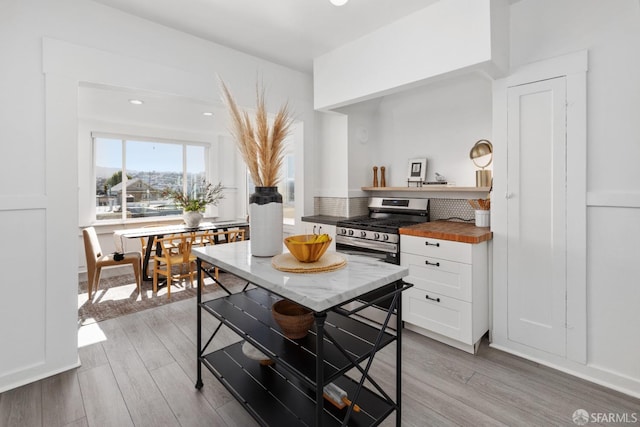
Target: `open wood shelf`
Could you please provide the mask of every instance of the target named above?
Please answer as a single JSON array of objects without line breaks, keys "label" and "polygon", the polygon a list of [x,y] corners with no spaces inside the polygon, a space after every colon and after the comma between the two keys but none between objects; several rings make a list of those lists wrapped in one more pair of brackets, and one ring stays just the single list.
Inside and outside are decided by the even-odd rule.
[{"label": "open wood shelf", "polygon": [[442,185],[424,185],[420,187],[415,186],[407,187],[361,187],[361,191],[386,192],[460,192],[469,192],[486,193],[490,191],[490,187],[462,187]]}]

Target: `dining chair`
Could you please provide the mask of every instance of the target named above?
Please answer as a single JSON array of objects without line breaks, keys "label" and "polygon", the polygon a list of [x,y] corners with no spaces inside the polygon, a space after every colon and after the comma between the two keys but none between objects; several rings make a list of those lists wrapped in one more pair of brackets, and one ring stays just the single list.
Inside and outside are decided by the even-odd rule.
[{"label": "dining chair", "polygon": [[141,274],[142,260],[142,255],[138,252],[125,252],[122,259],[115,260],[114,254],[103,254],[96,231],[94,227],[87,227],[82,230],[85,249],[88,277],[88,297],[91,302],[93,290],[98,288],[102,267],[118,266],[129,264],[133,266],[138,292],[141,293],[141,284],[142,278]]},{"label": "dining chair", "polygon": [[[140,241],[142,250],[142,254],[145,254],[147,249],[147,245],[149,241],[149,237],[140,237]],[[164,227],[168,225],[166,224],[153,224],[149,225],[146,225],[141,228],[155,228]],[[152,247],[150,253],[152,257],[155,253],[156,248]]]},{"label": "dining chair", "polygon": [[[219,231],[211,230],[206,232],[204,238],[208,245],[212,245],[224,243],[231,243],[244,240],[245,233],[245,229],[231,229],[227,230]],[[210,272],[213,267],[214,276],[213,276],[215,280],[218,280],[219,274],[219,268],[211,265],[203,261],[203,267]]]},{"label": "dining chair", "polygon": [[[187,235],[176,235],[168,237],[161,238],[156,241],[160,245],[161,253],[154,254],[153,287],[154,294],[158,291],[158,276],[165,276],[167,279],[167,297],[170,298],[171,294],[171,285],[174,280],[178,280],[189,279],[189,283],[193,286],[193,279],[196,274],[196,256],[191,254],[191,249],[193,245],[191,236]],[[174,269],[179,269],[179,272],[174,273]]]},{"label": "dining chair", "polygon": [[214,230],[208,231],[206,235],[209,244],[228,243],[239,241],[243,241],[245,238],[245,229],[229,229],[227,230],[216,231]]},{"label": "dining chair", "polygon": [[192,232],[189,234],[192,242],[192,246],[195,247],[206,246],[212,243],[210,242],[209,237],[209,231],[201,231],[199,232]]}]

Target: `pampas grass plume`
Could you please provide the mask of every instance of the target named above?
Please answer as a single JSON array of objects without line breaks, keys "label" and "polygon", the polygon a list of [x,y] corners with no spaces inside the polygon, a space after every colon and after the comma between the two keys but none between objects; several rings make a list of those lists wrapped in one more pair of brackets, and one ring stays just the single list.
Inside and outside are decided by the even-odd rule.
[{"label": "pampas grass plume", "polygon": [[226,84],[219,79],[223,100],[231,116],[231,132],[237,147],[247,166],[252,179],[256,186],[268,187],[277,186],[279,179],[279,173],[284,161],[284,141],[290,132],[293,121],[287,104],[282,105],[270,124],[266,108],[264,88],[256,84],[256,109],[255,116],[253,120],[248,112],[240,109]]}]

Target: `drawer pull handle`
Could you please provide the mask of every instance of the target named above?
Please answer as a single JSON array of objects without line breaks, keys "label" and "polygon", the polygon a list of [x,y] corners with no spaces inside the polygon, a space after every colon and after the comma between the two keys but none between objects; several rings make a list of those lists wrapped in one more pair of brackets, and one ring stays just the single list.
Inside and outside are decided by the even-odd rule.
[{"label": "drawer pull handle", "polygon": [[426,299],[438,302],[440,302],[440,298],[439,297],[437,298],[433,298],[428,295],[426,295]]},{"label": "drawer pull handle", "polygon": [[439,247],[440,245],[440,243],[430,243],[429,241],[425,241],[425,245],[428,246],[430,245],[433,246]]},{"label": "drawer pull handle", "polygon": [[438,267],[440,266],[440,263],[438,262],[435,263],[431,262],[427,261],[429,260],[425,260],[425,264],[428,265],[430,265]]}]

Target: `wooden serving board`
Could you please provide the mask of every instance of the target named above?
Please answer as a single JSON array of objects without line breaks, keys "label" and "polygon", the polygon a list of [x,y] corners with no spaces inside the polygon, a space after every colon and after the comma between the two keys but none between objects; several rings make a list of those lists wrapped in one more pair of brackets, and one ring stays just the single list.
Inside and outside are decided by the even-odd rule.
[{"label": "wooden serving board", "polygon": [[336,252],[326,252],[318,261],[311,263],[304,263],[297,260],[294,256],[287,252],[282,254],[277,255],[272,258],[272,266],[276,269],[281,271],[297,273],[316,273],[332,271],[339,269],[345,266],[347,262],[345,256]]}]

